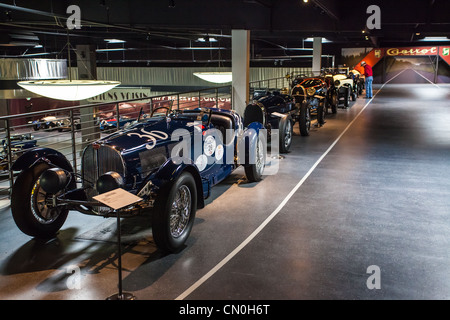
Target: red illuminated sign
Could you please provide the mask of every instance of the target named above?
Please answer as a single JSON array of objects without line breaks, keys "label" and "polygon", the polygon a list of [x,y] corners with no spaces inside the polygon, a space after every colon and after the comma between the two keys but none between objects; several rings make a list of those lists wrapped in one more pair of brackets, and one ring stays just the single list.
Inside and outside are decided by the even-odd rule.
[{"label": "red illuminated sign", "polygon": [[432,47],[417,47],[395,48],[390,48],[386,50],[386,54],[389,56],[417,56],[432,55],[436,55],[438,52],[438,48],[439,47],[436,46]]}]

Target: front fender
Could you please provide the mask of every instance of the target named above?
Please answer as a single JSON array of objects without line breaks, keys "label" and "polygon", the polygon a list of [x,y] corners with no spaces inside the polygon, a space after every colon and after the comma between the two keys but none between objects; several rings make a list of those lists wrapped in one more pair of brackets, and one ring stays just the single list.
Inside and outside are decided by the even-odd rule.
[{"label": "front fender", "polygon": [[278,128],[276,129],[283,128],[285,127],[285,123],[288,121],[292,120],[292,116],[290,114],[286,114],[281,118],[280,119],[280,120],[278,124]]},{"label": "front fender", "polygon": [[244,131],[244,132],[250,130],[248,129],[252,129],[255,130],[258,134],[259,130],[264,129],[264,125],[262,123],[258,122],[253,122],[251,123],[250,123]]},{"label": "front fender", "polygon": [[72,165],[62,153],[53,149],[49,148],[37,148],[26,152],[19,157],[14,163],[12,167],[12,171],[20,171],[26,169],[30,167],[34,164],[39,161],[44,161],[44,159],[48,160],[51,163],[70,172],[74,172]]},{"label": "front fender", "polygon": [[170,159],[165,162],[159,169],[155,174],[152,180],[158,188],[160,192],[165,192],[165,189],[171,186],[178,178],[183,172],[189,172],[193,177],[196,183],[197,191],[197,208],[204,208],[204,193],[203,189],[202,180],[199,172],[192,160],[183,158],[182,160],[176,163]]},{"label": "front fender", "polygon": [[[238,137],[237,146],[237,160],[239,164],[244,165],[254,164],[256,157],[255,151],[259,136],[262,132],[266,130],[262,123],[256,122],[251,122],[244,130],[243,134]],[[265,132],[265,138],[267,142],[267,132]]]},{"label": "front fender", "polygon": [[259,122],[265,124],[266,124],[266,109],[264,105],[262,103],[255,101],[255,102],[246,106],[244,113],[243,119],[243,123],[244,127],[248,127],[252,122]]}]

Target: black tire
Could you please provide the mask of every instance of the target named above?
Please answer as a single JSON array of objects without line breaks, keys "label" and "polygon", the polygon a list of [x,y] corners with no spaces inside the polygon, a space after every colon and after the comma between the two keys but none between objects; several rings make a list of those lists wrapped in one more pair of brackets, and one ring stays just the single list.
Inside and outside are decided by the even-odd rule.
[{"label": "black tire", "polygon": [[[183,172],[176,181],[164,190],[161,191],[155,203],[155,210],[152,216],[152,229],[154,241],[159,249],[164,252],[174,253],[180,251],[183,247],[190,234],[194,223],[197,206],[197,190],[195,181],[192,175],[187,172]],[[176,214],[171,214],[174,209]]]},{"label": "black tire", "polygon": [[324,125],[325,123],[325,119],[326,115],[325,110],[325,105],[324,107],[325,102],[323,101],[321,102],[319,102],[319,106],[317,108],[317,121],[320,126]]},{"label": "black tire", "polygon": [[329,103],[329,96],[328,91],[327,93],[324,97],[324,103],[325,113],[328,114],[329,112],[329,110],[328,110],[330,106]]},{"label": "black tire", "polygon": [[332,115],[337,113],[337,109],[338,101],[337,96],[335,92],[332,92],[330,95],[328,102],[328,104],[331,108]]},{"label": "black tire", "polygon": [[349,107],[350,94],[350,90],[347,86],[345,93],[344,103],[344,107],[347,108]]},{"label": "black tire", "polygon": [[246,164],[244,167],[246,177],[249,182],[257,182],[262,180],[263,173],[265,165],[266,152],[266,148],[263,139],[263,135],[259,132],[257,142],[254,147],[253,145],[255,156],[254,163]]},{"label": "black tire", "polygon": [[308,104],[306,103],[302,103],[300,107],[299,121],[299,125],[300,133],[303,136],[309,136],[310,134],[311,117],[310,112],[310,108]]},{"label": "black tire", "polygon": [[11,196],[11,210],[13,218],[16,224],[21,231],[26,234],[38,238],[46,239],[53,238],[65,222],[69,210],[61,207],[57,208],[52,208],[45,205],[42,200],[50,196],[40,188],[39,179],[43,172],[50,168],[49,164],[41,162],[27,169],[23,170],[17,178],[13,186]]},{"label": "black tire", "polygon": [[292,118],[289,114],[285,119],[280,120],[279,131],[279,149],[280,153],[288,153],[292,142],[293,132],[293,122]]},{"label": "black tire", "polygon": [[357,95],[357,93],[353,91],[352,90],[351,95],[352,101],[356,101]]}]

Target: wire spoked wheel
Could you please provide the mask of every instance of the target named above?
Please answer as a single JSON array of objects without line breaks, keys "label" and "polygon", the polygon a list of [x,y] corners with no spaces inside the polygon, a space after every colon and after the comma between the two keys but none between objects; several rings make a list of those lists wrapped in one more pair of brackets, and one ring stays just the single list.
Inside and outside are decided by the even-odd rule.
[{"label": "wire spoked wheel", "polygon": [[279,148],[281,153],[288,153],[292,142],[293,132],[293,121],[290,115],[287,115],[285,119],[280,120],[279,133]]},{"label": "wire spoked wheel", "polygon": [[254,159],[249,161],[244,167],[245,174],[248,181],[253,182],[257,182],[262,180],[263,173],[265,168],[266,152],[266,146],[264,142],[264,138],[263,133],[259,132],[256,143],[253,143],[254,153]]},{"label": "wire spoked wheel", "polygon": [[197,206],[197,192],[196,183],[192,175],[188,172],[183,172],[176,181],[169,185],[166,185],[155,202],[155,210],[152,216],[152,231],[154,240],[158,248],[163,251],[171,253],[180,251],[183,247],[190,234],[194,223]]},{"label": "wire spoked wheel", "polygon": [[182,185],[177,191],[173,202],[171,211],[170,216],[170,232],[173,238],[178,238],[183,234],[186,229],[188,225],[191,212],[191,206],[192,198],[191,193],[189,189],[186,185]]},{"label": "wire spoked wheel", "polygon": [[67,217],[69,211],[66,207],[60,206],[52,206],[51,203],[52,194],[49,194],[42,189],[39,180],[41,174],[51,167],[46,163],[37,163],[37,164],[21,172],[14,184],[11,196],[11,211],[15,222],[19,229],[26,234],[34,237],[47,239],[53,237],[58,231],[64,223]]}]

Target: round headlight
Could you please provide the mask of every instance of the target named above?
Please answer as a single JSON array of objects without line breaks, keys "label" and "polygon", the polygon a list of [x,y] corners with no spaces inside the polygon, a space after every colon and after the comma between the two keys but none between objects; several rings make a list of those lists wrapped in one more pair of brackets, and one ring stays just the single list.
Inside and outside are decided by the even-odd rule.
[{"label": "round headlight", "polygon": [[66,187],[69,181],[69,177],[63,169],[57,168],[50,168],[43,173],[40,178],[40,185],[44,191],[51,194],[55,194],[57,193]]},{"label": "round headlight", "polygon": [[339,86],[340,85],[340,81],[338,80],[337,79],[334,83],[335,86]]},{"label": "round headlight", "polygon": [[307,87],[307,94],[310,96],[314,95],[316,91],[317,90],[313,87],[309,87],[308,89]]},{"label": "round headlight", "polygon": [[124,182],[123,183],[123,179],[119,173],[112,171],[111,171],[104,174],[99,177],[96,183],[96,188],[99,193],[100,194],[114,190],[123,186]]}]

